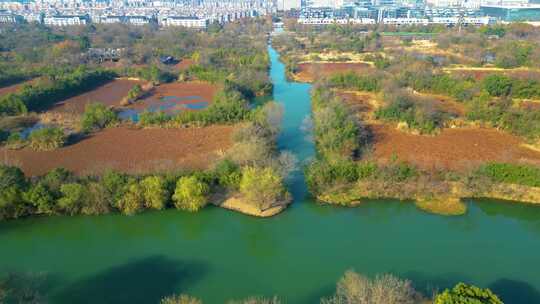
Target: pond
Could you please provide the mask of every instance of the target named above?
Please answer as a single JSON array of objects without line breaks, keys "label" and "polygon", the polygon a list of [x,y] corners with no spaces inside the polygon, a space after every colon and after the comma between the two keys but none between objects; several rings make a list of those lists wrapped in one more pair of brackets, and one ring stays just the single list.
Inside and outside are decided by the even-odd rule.
[{"label": "pond", "polygon": [[[200,96],[185,96],[181,97],[175,96],[164,96],[157,101],[148,103],[144,109],[134,108],[124,108],[119,111],[118,114],[119,119],[124,120],[129,120],[133,122],[138,122],[140,113],[144,111],[155,112],[162,112],[168,115],[173,115],[185,110],[201,110],[207,108],[210,103]],[[145,101],[140,101],[144,103]]]},{"label": "pond", "polygon": [[[447,217],[423,213],[412,204],[388,200],[371,201],[356,208],[342,208],[318,205],[307,197],[307,191],[301,172],[297,172],[289,182],[295,201],[284,213],[270,219],[258,219],[214,207],[194,213],[176,211],[150,212],[131,217],[118,215],[32,218],[0,223],[0,270],[29,273],[44,281],[43,291],[53,303],[156,303],[164,296],[174,293],[185,293],[199,297],[206,303],[220,303],[253,295],[279,295],[288,303],[319,303],[319,298],[334,292],[336,280],[349,268],[368,275],[389,272],[412,280],[418,289],[447,288],[460,280],[491,288],[503,297],[506,303],[540,303],[540,208],[522,204],[511,204],[492,201],[470,201],[467,215],[456,217]],[[285,110],[282,135],[279,140],[279,147],[293,152],[304,161],[314,156],[314,147],[301,125],[310,112],[309,85],[289,82],[284,78],[284,68],[273,49],[269,49],[272,62],[271,74],[274,85],[274,99],[283,103]]]}]

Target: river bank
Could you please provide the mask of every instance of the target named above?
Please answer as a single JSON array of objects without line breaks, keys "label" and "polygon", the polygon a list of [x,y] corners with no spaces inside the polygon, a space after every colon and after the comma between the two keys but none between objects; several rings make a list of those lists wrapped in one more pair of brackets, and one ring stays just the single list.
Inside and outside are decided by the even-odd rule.
[{"label": "river bank", "polygon": [[423,180],[408,182],[390,182],[378,180],[373,181],[360,181],[354,184],[324,191],[316,196],[317,200],[325,204],[347,206],[358,206],[366,200],[385,199],[393,198],[403,201],[411,201],[419,208],[428,212],[441,215],[462,215],[466,213],[467,208],[463,201],[473,199],[491,199],[512,202],[540,205],[540,188],[514,184],[495,183],[481,186],[477,183],[468,184],[464,182],[431,182]]}]

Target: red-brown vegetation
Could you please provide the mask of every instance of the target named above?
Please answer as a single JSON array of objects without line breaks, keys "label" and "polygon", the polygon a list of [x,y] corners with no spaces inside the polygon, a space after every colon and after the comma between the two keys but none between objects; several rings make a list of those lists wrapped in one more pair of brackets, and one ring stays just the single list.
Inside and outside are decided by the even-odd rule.
[{"label": "red-brown vegetation", "polygon": [[384,163],[388,162],[394,157],[400,160],[409,162],[425,170],[436,170],[440,169],[462,171],[466,171],[477,167],[483,163],[488,162],[530,163],[540,165],[540,153],[521,146],[523,142],[519,138],[497,130],[476,128],[460,129],[445,129],[438,135],[434,136],[414,135],[403,132],[386,125],[370,125],[373,136],[373,149],[370,157],[379,162]]},{"label": "red-brown vegetation", "polygon": [[301,81],[310,82],[318,79],[322,77],[337,73],[349,72],[350,71],[362,73],[373,68],[370,65],[365,63],[346,63],[342,62],[328,63],[323,63],[319,62],[317,63],[302,63],[298,65],[298,71],[295,75],[297,79]]},{"label": "red-brown vegetation", "polygon": [[98,87],[91,91],[70,98],[58,103],[53,107],[52,111],[60,112],[77,113],[79,114],[83,113],[86,105],[92,102],[97,102],[102,103],[108,106],[119,106],[123,98],[125,97],[135,84],[142,84],[145,82],[141,81],[122,79],[117,79]]},{"label": "red-brown vegetation", "polygon": [[162,128],[135,130],[124,127],[106,129],[74,144],[53,151],[39,152],[26,148],[19,150],[8,150],[0,147],[0,154],[3,162],[19,166],[29,176],[41,175],[57,167],[63,167],[81,175],[90,174],[98,174],[109,168],[130,173],[140,173],[181,169],[203,169],[209,167],[213,160],[217,159],[220,153],[233,145],[232,136],[235,126],[215,126],[201,128],[167,129]]}]

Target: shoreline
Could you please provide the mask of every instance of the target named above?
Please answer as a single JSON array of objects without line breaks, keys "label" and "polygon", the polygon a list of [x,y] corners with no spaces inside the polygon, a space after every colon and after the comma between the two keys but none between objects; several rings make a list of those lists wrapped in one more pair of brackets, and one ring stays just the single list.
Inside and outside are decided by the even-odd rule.
[{"label": "shoreline", "polygon": [[[463,215],[468,211],[464,199],[488,199],[499,200],[511,203],[519,203],[540,206],[540,187],[534,187],[515,184],[495,183],[478,190],[472,190],[473,186],[460,182],[445,182],[422,185],[418,182],[410,182],[398,183],[392,188],[388,188],[384,183],[371,181],[361,181],[346,188],[324,191],[314,197],[320,204],[337,205],[349,207],[355,207],[361,204],[366,200],[372,200],[393,199],[403,201],[411,201],[420,209],[429,213],[448,216]],[[433,191],[434,187],[439,187],[439,191]]]}]

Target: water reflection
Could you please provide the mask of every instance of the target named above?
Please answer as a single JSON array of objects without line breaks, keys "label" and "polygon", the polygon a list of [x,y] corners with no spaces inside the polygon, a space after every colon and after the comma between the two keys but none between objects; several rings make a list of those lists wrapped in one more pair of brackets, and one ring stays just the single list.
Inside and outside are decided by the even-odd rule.
[{"label": "water reflection", "polygon": [[111,304],[158,303],[160,299],[171,294],[184,292],[191,286],[195,284],[205,276],[209,270],[207,265],[199,261],[183,261],[175,260],[162,256],[151,256],[110,268],[69,285],[53,297],[53,303],[96,303]]}]

